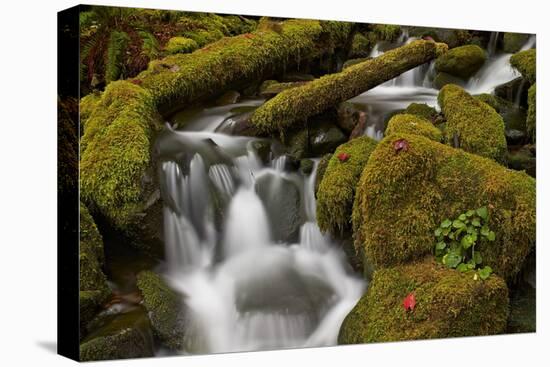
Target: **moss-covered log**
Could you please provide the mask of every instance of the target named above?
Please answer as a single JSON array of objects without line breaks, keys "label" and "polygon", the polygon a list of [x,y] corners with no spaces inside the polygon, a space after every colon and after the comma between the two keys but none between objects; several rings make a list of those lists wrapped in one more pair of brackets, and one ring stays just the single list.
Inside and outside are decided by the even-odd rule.
[{"label": "moss-covered log", "polygon": [[312,116],[323,112],[327,109],[362,93],[415,67],[431,60],[446,50],[446,45],[430,41],[418,40],[401,47],[391,50],[376,58],[349,67],[341,72],[324,76],[303,86],[282,92],[256,110],[252,116],[252,122],[261,131],[266,134],[284,131],[297,125]]},{"label": "moss-covered log", "polygon": [[392,117],[388,123],[385,133],[386,136],[397,133],[401,133],[414,134],[424,136],[434,141],[441,142],[443,136],[440,130],[429,121],[424,118],[410,114],[397,114]]},{"label": "moss-covered log", "polygon": [[329,162],[319,187],[317,194],[317,218],[319,226],[322,231],[329,231],[334,234],[340,234],[351,229],[351,215],[355,192],[356,185],[359,180],[361,173],[377,143],[376,141],[366,136],[363,136],[352,140],[338,147]]},{"label": "moss-covered log", "polygon": [[528,49],[530,50],[521,51],[511,56],[510,60],[510,64],[520,72],[524,78],[528,80],[533,85],[536,81],[536,49]]},{"label": "moss-covered log", "polygon": [[485,206],[489,208],[489,228],[496,233],[496,241],[482,244],[480,250],[484,263],[492,267],[496,273],[508,279],[519,271],[536,238],[536,181],[525,173],[510,170],[491,160],[438,143],[418,135],[400,133],[391,135],[381,141],[371,155],[357,186],[352,216],[356,250],[360,256],[364,256],[377,268],[389,267],[423,257],[433,252],[435,241],[434,230],[445,218],[454,218],[465,211]]},{"label": "moss-covered log", "polygon": [[447,120],[446,131],[446,137],[448,142],[453,143],[457,140],[460,148],[472,153],[503,162],[507,150],[504,121],[500,115],[490,106],[471,96],[459,86],[453,84],[449,84],[442,88],[438,97],[438,101]]},{"label": "moss-covered log", "polygon": [[[338,339],[339,344],[347,344],[381,342],[500,334],[506,331],[509,301],[507,285],[502,278],[492,274],[486,281],[473,279],[473,272],[463,273],[438,265],[431,258],[418,263],[379,270],[375,272],[367,292],[345,319],[341,327]],[[413,310],[406,310],[403,305],[403,301],[410,293],[414,294],[416,304]]]}]

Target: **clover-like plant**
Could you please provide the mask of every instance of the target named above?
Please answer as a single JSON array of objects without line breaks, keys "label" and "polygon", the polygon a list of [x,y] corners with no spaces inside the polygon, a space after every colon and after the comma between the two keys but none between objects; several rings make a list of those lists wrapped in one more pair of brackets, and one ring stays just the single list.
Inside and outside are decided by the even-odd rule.
[{"label": "clover-like plant", "polygon": [[474,280],[480,278],[484,280],[488,278],[492,272],[491,266],[482,266],[483,260],[479,248],[484,241],[495,241],[495,233],[488,226],[489,213],[486,206],[474,210],[469,210],[454,219],[445,219],[433,233],[436,239],[435,250],[435,255],[437,260],[448,267],[455,269],[461,272],[476,271],[474,275]]}]

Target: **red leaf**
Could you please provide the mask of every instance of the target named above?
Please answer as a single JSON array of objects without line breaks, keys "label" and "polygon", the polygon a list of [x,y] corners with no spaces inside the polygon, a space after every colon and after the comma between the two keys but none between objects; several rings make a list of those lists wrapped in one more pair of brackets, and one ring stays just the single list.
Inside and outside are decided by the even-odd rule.
[{"label": "red leaf", "polygon": [[344,162],[348,160],[350,156],[348,153],[342,152],[337,155],[337,158],[341,161],[339,162]]},{"label": "red leaf", "polygon": [[395,141],[393,145],[394,147],[394,149],[397,153],[401,151],[408,151],[409,147],[409,144],[407,140],[403,139],[399,139]]},{"label": "red leaf", "polygon": [[406,311],[413,311],[415,307],[416,303],[414,293],[410,293],[404,298],[403,303],[403,307],[404,307]]}]

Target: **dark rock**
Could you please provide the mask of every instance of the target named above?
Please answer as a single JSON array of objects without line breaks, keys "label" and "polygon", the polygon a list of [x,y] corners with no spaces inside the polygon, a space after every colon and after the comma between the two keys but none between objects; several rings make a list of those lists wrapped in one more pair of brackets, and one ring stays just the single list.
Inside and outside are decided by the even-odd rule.
[{"label": "dark rock", "polygon": [[297,160],[307,157],[310,153],[309,140],[308,135],[309,137],[308,131],[305,127],[304,129],[291,131],[288,135],[285,142],[286,149],[290,156]]},{"label": "dark rock", "polygon": [[237,103],[240,97],[240,93],[236,91],[227,91],[218,98],[216,100],[216,105],[221,106],[233,104]]},{"label": "dark rock", "polygon": [[529,175],[536,178],[536,159],[535,155],[531,152],[530,146],[527,145],[515,151],[512,151],[507,153],[507,159],[508,167],[512,169],[520,171],[525,171]]},{"label": "dark rock", "polygon": [[281,78],[282,82],[306,82],[314,80],[315,79],[314,75],[295,72],[296,73],[287,73]]},{"label": "dark rock", "polygon": [[358,137],[362,136],[366,128],[367,122],[367,113],[363,111],[359,111],[358,114],[358,121],[351,133],[349,138],[350,140]]},{"label": "dark rock", "polygon": [[268,140],[255,140],[250,143],[252,147],[264,164],[266,164],[270,161],[271,149],[271,142]]},{"label": "dark rock", "polygon": [[347,137],[338,126],[327,120],[323,120],[310,123],[309,136],[309,144],[313,155],[317,156],[332,152],[340,145],[347,141]]},{"label": "dark rock", "polygon": [[359,116],[361,112],[365,112],[365,105],[356,104],[351,102],[343,102],[338,106],[337,113],[337,117],[336,121],[338,126],[346,133],[351,133],[359,121]]},{"label": "dark rock", "polygon": [[514,129],[507,129],[506,131],[505,129],[505,134],[508,146],[509,145],[516,145],[520,144],[524,141],[526,137],[526,133],[522,131]]},{"label": "dark rock", "polygon": [[506,333],[531,333],[536,331],[536,290],[526,283],[522,283],[522,284],[512,289],[510,297],[510,311]]},{"label": "dark rock", "polygon": [[310,159],[302,159],[300,162],[300,172],[305,175],[307,176],[308,175],[312,172],[314,166],[314,162]]},{"label": "dark rock", "polygon": [[521,106],[527,106],[528,90],[530,85],[528,81],[521,77],[517,78],[513,80],[502,84],[496,87],[494,92],[496,96],[516,104],[517,100]]},{"label": "dark rock", "polygon": [[283,83],[272,83],[262,88],[260,92],[260,96],[267,99],[271,98],[280,93],[288,89],[299,87],[307,83],[308,82],[287,82]]},{"label": "dark rock", "polygon": [[450,84],[455,84],[461,86],[465,86],[465,82],[461,79],[459,78],[444,72],[438,72],[435,77],[433,83],[435,88],[440,89],[444,87],[445,85]]}]

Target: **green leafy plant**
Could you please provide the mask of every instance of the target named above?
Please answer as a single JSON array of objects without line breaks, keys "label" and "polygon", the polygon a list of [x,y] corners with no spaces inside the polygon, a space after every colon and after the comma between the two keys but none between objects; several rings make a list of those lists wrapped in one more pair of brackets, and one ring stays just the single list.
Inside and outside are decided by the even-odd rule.
[{"label": "green leafy plant", "polygon": [[474,279],[480,278],[483,280],[487,279],[492,273],[492,268],[489,266],[482,266],[483,260],[478,248],[485,241],[495,241],[495,233],[488,227],[489,215],[488,209],[484,206],[475,210],[469,210],[452,220],[448,219],[443,220],[439,226],[433,233],[436,239],[435,250],[435,255],[437,260],[448,267],[455,269],[461,272],[476,271]]}]

